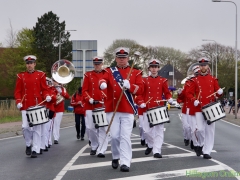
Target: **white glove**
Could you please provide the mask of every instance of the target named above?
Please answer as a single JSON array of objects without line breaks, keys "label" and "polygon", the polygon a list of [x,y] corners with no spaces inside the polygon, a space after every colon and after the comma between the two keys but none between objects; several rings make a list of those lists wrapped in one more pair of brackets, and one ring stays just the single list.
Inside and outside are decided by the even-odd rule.
[{"label": "white glove", "polygon": [[22,103],[18,103],[17,106],[18,109],[22,108]]},{"label": "white glove", "polygon": [[223,93],[223,89],[221,88],[216,92],[220,95]]},{"label": "white glove", "polygon": [[128,88],[126,89],[130,89],[130,84],[129,80],[125,79],[124,81],[123,79],[123,87]]},{"label": "white glove", "polygon": [[183,90],[182,88],[179,88],[177,92],[179,94],[181,94]]},{"label": "white glove", "polygon": [[103,90],[107,88],[107,85],[104,81],[102,84],[101,82],[100,89]]},{"label": "white glove", "polygon": [[143,102],[140,106],[140,108],[145,108],[146,106],[145,102],[144,104]]},{"label": "white glove", "polygon": [[173,99],[171,97],[169,100],[168,98],[168,103],[171,104],[173,103]]},{"label": "white glove", "polygon": [[59,93],[62,93],[62,88],[60,87],[58,87],[56,88]]},{"label": "white glove", "polygon": [[194,101],[194,106],[198,106],[199,103],[201,103],[197,100]]},{"label": "white glove", "polygon": [[94,103],[94,99],[90,98],[89,101],[90,104],[93,104]]},{"label": "white glove", "polygon": [[50,102],[52,98],[50,96],[46,96],[46,101],[49,102]]}]

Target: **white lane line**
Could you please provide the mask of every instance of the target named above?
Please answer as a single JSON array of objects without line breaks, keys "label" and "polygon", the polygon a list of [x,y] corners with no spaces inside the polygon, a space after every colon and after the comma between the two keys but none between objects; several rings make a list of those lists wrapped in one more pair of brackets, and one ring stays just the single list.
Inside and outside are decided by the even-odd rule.
[{"label": "white lane line", "polygon": [[54,180],[61,180],[62,178],[71,167],[78,158],[86,149],[89,145],[88,144],[86,145],[72,158],[65,166],[58,174],[55,178]]},{"label": "white lane line", "polygon": [[[221,175],[217,173],[218,172],[214,173],[212,172],[218,171],[227,170],[224,166],[218,165],[213,165],[215,166],[200,167],[188,169],[184,169],[171,171],[168,171],[157,173],[142,175],[134,176],[121,178],[111,179],[112,180],[136,180],[134,179],[143,180],[156,180],[161,179],[172,178],[177,177],[184,176],[187,178],[185,179],[192,178],[200,178],[205,179],[204,176],[208,172],[210,173],[207,175],[214,175],[216,176],[211,178],[217,178]],[[203,172],[202,177],[198,175]],[[194,173],[200,173],[195,175],[194,177]],[[187,174],[188,173],[190,174]]]},{"label": "white lane line", "polygon": [[226,123],[230,124],[237,127],[240,127],[239,125],[236,125],[232,123],[222,119],[220,120]]},{"label": "white lane line", "polygon": [[[97,167],[111,166],[111,161],[108,161],[106,162],[92,163],[88,164],[74,165],[69,168],[69,170],[74,170],[85,169]],[[176,158],[183,157],[187,157],[196,156],[195,153],[181,153],[183,154],[178,154],[164,155],[163,158],[164,159]],[[158,158],[150,157],[143,157],[139,158],[136,158],[132,159],[131,163],[143,162],[148,161],[154,161],[159,160]]]}]

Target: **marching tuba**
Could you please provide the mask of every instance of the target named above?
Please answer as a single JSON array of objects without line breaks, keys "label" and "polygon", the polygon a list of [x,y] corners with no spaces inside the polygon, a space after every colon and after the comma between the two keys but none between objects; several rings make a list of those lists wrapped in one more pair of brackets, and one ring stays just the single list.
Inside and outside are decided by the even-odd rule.
[{"label": "marching tuba", "polygon": [[[73,64],[69,61],[64,59],[60,60],[59,60],[54,63],[51,69],[51,74],[53,79],[57,82],[61,84],[66,84],[70,82],[74,78],[75,74],[75,68]],[[59,94],[61,93],[58,93],[57,96],[56,104],[58,104],[64,100],[64,97]],[[60,88],[63,86],[59,86]],[[56,88],[58,88],[57,86]]]}]

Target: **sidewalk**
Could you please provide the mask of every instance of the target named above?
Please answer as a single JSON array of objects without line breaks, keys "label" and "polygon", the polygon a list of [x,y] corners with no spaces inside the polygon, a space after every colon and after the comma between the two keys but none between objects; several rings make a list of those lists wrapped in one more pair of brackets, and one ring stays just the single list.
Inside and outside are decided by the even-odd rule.
[{"label": "sidewalk", "polygon": [[[0,139],[10,137],[22,135],[22,126],[21,128],[22,123],[20,120],[19,122],[15,122],[7,123],[0,124]],[[63,118],[61,124],[61,128],[65,127],[74,126],[75,124],[75,122],[74,113],[64,113]]]}]

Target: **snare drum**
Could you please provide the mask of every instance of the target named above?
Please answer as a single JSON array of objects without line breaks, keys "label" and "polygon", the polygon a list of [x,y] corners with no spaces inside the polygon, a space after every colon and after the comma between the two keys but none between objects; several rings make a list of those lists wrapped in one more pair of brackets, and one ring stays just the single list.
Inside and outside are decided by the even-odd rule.
[{"label": "snare drum", "polygon": [[147,115],[147,116],[150,128],[156,125],[166,123],[170,123],[169,116],[167,109],[167,107],[165,106],[157,106],[159,107],[152,108],[146,111]]},{"label": "snare drum", "polygon": [[95,127],[96,129],[100,127],[108,126],[108,123],[106,117],[105,108],[97,108],[92,111],[93,122],[95,125]]},{"label": "snare drum", "polygon": [[38,125],[43,124],[49,121],[48,114],[48,112],[45,106],[31,106],[33,107],[29,107],[26,111],[27,119],[29,123],[29,125],[30,127]]},{"label": "snare drum", "polygon": [[208,125],[212,124],[211,123],[221,119],[225,117],[226,117],[225,111],[224,110],[220,102],[212,102],[214,103],[210,103],[202,107],[202,113],[204,117],[204,118],[207,122]]}]

